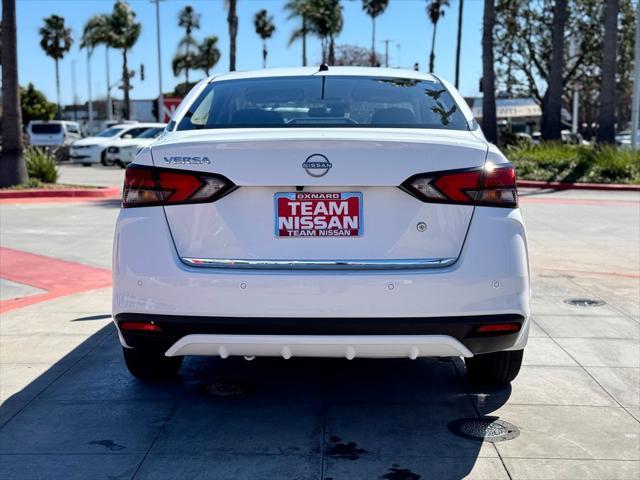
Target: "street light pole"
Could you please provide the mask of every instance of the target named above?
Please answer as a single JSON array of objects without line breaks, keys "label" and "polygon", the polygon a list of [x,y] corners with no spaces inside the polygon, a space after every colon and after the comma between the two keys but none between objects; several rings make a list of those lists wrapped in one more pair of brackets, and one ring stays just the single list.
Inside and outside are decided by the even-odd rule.
[{"label": "street light pole", "polygon": [[91,59],[93,51],[93,47],[87,47],[87,81],[88,103],[88,122],[86,130],[88,134],[93,133],[93,110],[92,87],[91,64]]},{"label": "street light pole", "polygon": [[156,18],[157,40],[157,50],[158,72],[158,85],[159,89],[158,104],[158,121],[163,123],[164,119],[164,101],[163,96],[162,77],[161,54],[160,24],[160,0],[151,0],[151,2],[155,4],[156,10]]},{"label": "street light pole", "polygon": [[635,57],[634,78],[632,104],[631,135],[631,140],[632,148],[636,149],[640,141],[638,137],[640,100],[640,1],[637,4],[636,20],[635,43]]},{"label": "street light pole", "polygon": [[577,86],[573,93],[572,117],[572,133],[577,135],[579,128],[579,92]]},{"label": "street light pole", "polygon": [[389,43],[393,41],[394,40],[388,39],[386,39],[382,41],[385,45],[385,68],[388,68],[389,66]]},{"label": "street light pole", "polygon": [[106,110],[107,120],[112,120],[112,113],[113,115],[110,88],[111,83],[110,80],[109,54],[109,47],[107,46],[105,47],[106,63],[106,71],[107,93]]},{"label": "street light pole", "polygon": [[76,59],[71,60],[71,80],[72,88],[73,110],[73,115],[74,121],[77,121],[77,100],[76,77]]}]

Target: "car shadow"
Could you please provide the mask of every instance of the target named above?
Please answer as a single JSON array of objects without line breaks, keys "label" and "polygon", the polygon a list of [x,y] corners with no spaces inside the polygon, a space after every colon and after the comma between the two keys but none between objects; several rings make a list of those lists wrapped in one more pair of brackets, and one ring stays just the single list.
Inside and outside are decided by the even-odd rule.
[{"label": "car shadow", "polygon": [[122,200],[119,198],[115,199],[106,199],[96,200],[93,202],[95,206],[107,209],[120,209],[122,204]]},{"label": "car shadow", "polygon": [[109,325],[90,337],[11,397],[0,408],[0,453],[7,478],[105,478],[109,477],[128,478],[305,479],[346,479],[375,478],[401,480],[465,478],[476,468],[502,468],[493,445],[455,435],[447,428],[451,421],[488,415],[509,400],[510,388],[484,391],[469,387],[462,359],[372,360],[258,358],[250,362],[240,358],[188,357],[177,380],[148,384],[132,378],[125,368],[114,326]]}]

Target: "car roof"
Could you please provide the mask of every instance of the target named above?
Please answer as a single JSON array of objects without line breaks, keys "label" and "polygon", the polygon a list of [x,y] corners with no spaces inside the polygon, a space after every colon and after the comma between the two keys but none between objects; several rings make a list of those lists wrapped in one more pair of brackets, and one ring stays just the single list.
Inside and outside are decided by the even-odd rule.
[{"label": "car roof", "polygon": [[53,124],[77,124],[79,123],[74,121],[60,120],[32,120],[28,123],[31,124],[38,124],[42,123]]},{"label": "car roof", "polygon": [[404,78],[429,81],[439,81],[435,76],[427,73],[413,70],[391,68],[369,67],[333,66],[320,72],[319,67],[274,68],[249,71],[236,71],[214,75],[209,78],[209,82],[213,82],[229,80],[259,78],[280,77],[309,76],[313,75],[332,76],[358,76]]}]

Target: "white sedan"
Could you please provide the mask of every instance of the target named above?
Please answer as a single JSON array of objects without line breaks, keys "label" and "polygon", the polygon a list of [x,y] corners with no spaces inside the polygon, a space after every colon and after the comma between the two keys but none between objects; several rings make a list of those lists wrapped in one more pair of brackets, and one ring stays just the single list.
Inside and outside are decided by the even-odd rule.
[{"label": "white sedan", "polygon": [[462,97],[446,80],[420,72],[378,68],[330,67],[223,73],[199,82],[179,106],[164,136],[140,153],[126,171],[122,208],[117,222],[113,258],[113,315],[129,372],[142,379],[175,376],[185,355],[242,356],[377,358],[464,357],[471,381],[498,384],[510,383],[519,371],[530,325],[529,270],[525,229],[518,202],[514,169],[497,147],[487,142]]},{"label": "white sedan", "polygon": [[107,148],[106,161],[106,165],[118,165],[122,168],[133,162],[137,154],[141,149],[150,145],[164,132],[166,125],[150,128],[137,137],[129,139],[122,138],[114,142]]},{"label": "white sedan", "polygon": [[71,145],[69,153],[69,159],[74,163],[80,163],[85,166],[89,166],[98,163],[106,164],[106,151],[109,146],[120,139],[132,139],[138,137],[149,129],[164,126],[160,123],[126,123],[112,126],[93,136],[76,141]]}]

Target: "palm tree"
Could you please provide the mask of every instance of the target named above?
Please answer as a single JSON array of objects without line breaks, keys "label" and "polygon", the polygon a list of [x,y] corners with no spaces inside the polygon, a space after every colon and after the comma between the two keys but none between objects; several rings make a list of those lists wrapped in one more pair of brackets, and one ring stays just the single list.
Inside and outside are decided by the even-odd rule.
[{"label": "palm tree", "polygon": [[203,42],[198,47],[198,68],[204,70],[206,75],[210,76],[210,71],[219,61],[221,54],[217,47],[218,37],[216,36],[211,36],[204,38]]},{"label": "palm tree", "polygon": [[44,26],[38,30],[41,36],[40,45],[47,55],[54,59],[55,65],[55,71],[57,100],[58,118],[61,112],[60,86],[59,73],[59,62],[70,49],[73,42],[70,28],[65,27],[64,18],[55,14],[44,19]]},{"label": "palm tree", "polygon": [[617,50],[617,41],[619,2],[618,0],[606,0],[605,7],[605,17],[604,21],[605,33],[603,45],[602,76],[602,81],[599,99],[600,108],[599,112],[598,121],[597,141],[601,143],[614,143],[615,139],[616,72]]},{"label": "palm tree", "polygon": [[230,41],[229,52],[229,71],[236,71],[236,40],[238,29],[238,17],[236,12],[237,6],[237,0],[226,0],[227,14],[227,18]]},{"label": "palm tree", "polygon": [[200,14],[196,13],[192,6],[188,5],[179,12],[178,19],[178,26],[185,29],[185,35],[179,43],[179,49],[184,47],[184,53],[177,53],[174,57],[172,64],[174,75],[178,75],[183,71],[185,72],[186,84],[189,84],[189,71],[197,67],[198,58],[196,54],[192,53],[192,49],[197,49],[198,45],[192,35],[193,29],[200,29]]},{"label": "palm tree", "polygon": [[344,20],[342,14],[342,7],[339,0],[309,0],[309,14],[310,30],[320,37],[322,45],[322,59],[323,63],[335,64],[335,37],[342,31]]},{"label": "palm tree", "polygon": [[463,14],[464,0],[459,0],[458,22],[457,29],[456,59],[455,72],[455,87],[458,89],[459,85],[460,61],[461,51],[462,27],[463,21]]},{"label": "palm tree", "polygon": [[128,69],[128,51],[134,46],[138,39],[141,31],[141,23],[135,21],[136,14],[126,2],[122,0],[117,0],[113,8],[113,12],[109,18],[109,26],[110,32],[108,44],[110,47],[121,50],[123,55],[122,77],[124,96],[124,115],[125,119],[130,119],[130,79],[132,75]]},{"label": "palm tree", "polygon": [[555,0],[551,33],[551,55],[549,73],[548,87],[543,99],[544,102],[541,126],[541,134],[543,139],[548,140],[559,140],[561,137],[561,117],[563,86],[564,52],[564,35],[567,10],[567,0]]},{"label": "palm tree", "polygon": [[270,17],[266,9],[262,9],[255,14],[254,19],[254,26],[256,32],[263,42],[263,48],[262,52],[263,56],[263,68],[266,68],[267,57],[268,53],[266,44],[266,40],[272,36],[276,28],[273,22],[273,16]]},{"label": "palm tree", "polygon": [[81,41],[80,48],[87,50],[87,65],[88,85],[89,107],[89,129],[92,129],[93,115],[93,106],[91,88],[92,84],[91,73],[91,59],[95,48],[101,44],[107,44],[109,35],[109,31],[108,27],[109,21],[107,15],[102,14],[91,17],[84,26],[83,35]]},{"label": "palm tree", "polygon": [[287,19],[291,20],[300,16],[301,21],[301,26],[293,30],[289,39],[288,46],[292,45],[296,41],[301,38],[302,42],[302,65],[307,67],[307,36],[310,31],[308,23],[310,3],[309,0],[289,0],[283,8],[289,12]]},{"label": "palm tree", "polygon": [[493,46],[493,33],[495,22],[495,7],[494,0],[484,0],[483,26],[482,45],[482,61],[483,65],[482,88],[483,92],[482,115],[482,129],[487,139],[493,143],[497,143],[497,124],[495,94],[495,80]]},{"label": "palm tree", "polygon": [[0,187],[10,186],[25,182],[28,178],[25,164],[22,154],[23,149],[21,128],[22,120],[18,79],[16,21],[15,0],[2,0],[1,62],[2,66],[2,154],[0,158]]},{"label": "palm tree", "polygon": [[362,7],[365,12],[371,17],[372,21],[372,36],[371,59],[371,65],[376,67],[377,63],[375,48],[375,38],[376,34],[375,21],[376,17],[382,14],[386,9],[388,5],[388,0],[362,0]]},{"label": "palm tree", "polygon": [[429,63],[429,72],[434,72],[435,54],[435,45],[437,24],[440,18],[444,16],[445,12],[444,8],[449,6],[449,0],[428,0],[427,11],[428,16],[433,26],[432,42]]},{"label": "palm tree", "polygon": [[84,27],[83,34],[81,39],[80,48],[87,49],[91,51],[100,44],[107,44],[109,40],[109,17],[105,14],[100,14],[92,17],[87,21]]}]

